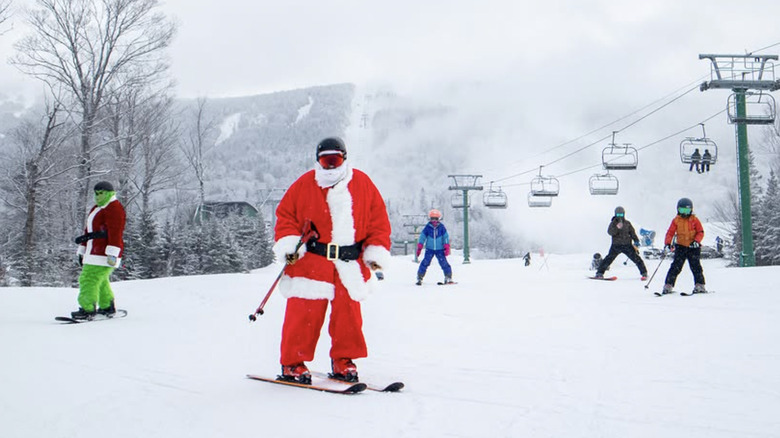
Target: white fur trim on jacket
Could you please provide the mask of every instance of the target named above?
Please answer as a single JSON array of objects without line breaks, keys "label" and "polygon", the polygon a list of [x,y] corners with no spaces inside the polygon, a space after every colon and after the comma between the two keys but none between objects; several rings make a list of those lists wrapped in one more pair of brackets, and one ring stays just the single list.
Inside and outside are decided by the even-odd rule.
[{"label": "white fur trim on jacket", "polygon": [[334,300],[335,292],[335,286],[331,283],[314,280],[304,277],[290,277],[284,274],[280,281],[279,290],[285,298],[322,299]]},{"label": "white fur trim on jacket", "polygon": [[[285,256],[294,252],[297,245],[300,240],[300,236],[290,235],[292,236],[286,236],[281,238],[274,244],[273,249],[277,261],[285,262]],[[306,245],[301,245],[297,252],[300,259],[306,252]]]},{"label": "white fur trim on jacket", "polygon": [[391,261],[391,255],[389,251],[385,248],[381,246],[376,245],[372,245],[365,248],[363,252],[363,260],[367,267],[372,262],[374,262],[380,266],[381,268],[386,269]]}]

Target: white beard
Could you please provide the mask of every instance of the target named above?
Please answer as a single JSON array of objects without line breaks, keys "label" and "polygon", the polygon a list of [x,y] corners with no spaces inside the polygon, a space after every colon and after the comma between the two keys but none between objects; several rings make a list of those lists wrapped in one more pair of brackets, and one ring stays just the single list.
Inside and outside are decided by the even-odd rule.
[{"label": "white beard", "polygon": [[315,179],[318,185],[323,188],[333,187],[336,184],[345,178],[348,172],[348,165],[346,162],[340,167],[332,169],[325,169],[317,162],[315,165]]}]

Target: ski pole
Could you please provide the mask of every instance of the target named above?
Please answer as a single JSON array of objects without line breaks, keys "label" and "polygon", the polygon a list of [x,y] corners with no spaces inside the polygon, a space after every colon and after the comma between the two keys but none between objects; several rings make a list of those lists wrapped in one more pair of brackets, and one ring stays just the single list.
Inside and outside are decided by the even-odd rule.
[{"label": "ski pole", "polygon": [[661,253],[661,258],[658,265],[654,271],[648,282],[644,287],[645,289],[649,289],[649,286],[657,272],[660,267],[666,256],[666,251],[665,251]]},{"label": "ski pole", "polygon": [[[269,299],[276,286],[282,277],[287,266],[285,263],[281,270],[260,304],[253,314],[248,315],[250,322],[256,321],[256,316],[265,314],[263,308]],[[316,232],[311,227],[311,221],[306,218],[304,225],[302,234],[294,250],[293,254],[297,253],[300,247],[307,242],[309,239],[318,237]]]}]

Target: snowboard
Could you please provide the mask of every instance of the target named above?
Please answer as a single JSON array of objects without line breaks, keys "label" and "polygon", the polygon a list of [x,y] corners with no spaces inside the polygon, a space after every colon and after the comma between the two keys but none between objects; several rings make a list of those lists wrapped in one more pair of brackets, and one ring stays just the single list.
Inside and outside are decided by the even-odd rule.
[{"label": "snowboard", "polygon": [[616,276],[608,277],[604,277],[600,278],[593,276],[588,276],[587,278],[595,280],[612,281],[618,280]]},{"label": "snowboard", "polygon": [[92,322],[108,320],[126,317],[128,312],[123,309],[117,309],[116,313],[110,317],[100,314],[96,314],[94,318],[90,320],[79,320],[64,316],[56,316],[54,320],[68,324],[76,324]]},{"label": "snowboard", "polygon": [[[365,383],[367,389],[372,391],[381,392],[398,392],[405,387],[405,383],[398,381],[387,384],[381,384]],[[327,373],[315,372],[311,372],[312,376],[325,379],[329,381],[336,382],[346,385],[350,385],[357,382],[349,382],[335,378],[331,377],[331,375]]]},{"label": "snowboard", "polygon": [[271,378],[257,375],[247,374],[247,378],[272,383],[288,386],[325,392],[339,394],[344,394],[348,395],[355,394],[365,391],[367,387],[366,383],[343,382],[336,382],[326,378],[325,379],[312,375],[312,384],[304,384],[292,381],[279,380],[279,376]]}]

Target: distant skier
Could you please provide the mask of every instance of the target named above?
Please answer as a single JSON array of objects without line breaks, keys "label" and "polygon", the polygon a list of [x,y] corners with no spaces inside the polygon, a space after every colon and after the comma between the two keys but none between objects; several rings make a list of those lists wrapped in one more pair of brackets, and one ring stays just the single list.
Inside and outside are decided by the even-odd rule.
[{"label": "distant skier", "polygon": [[702,157],[700,152],[698,148],[696,148],[691,156],[691,165],[690,163],[689,171],[693,171],[694,166],[697,172],[697,173],[701,173],[701,161]]},{"label": "distant skier", "polygon": [[[672,263],[667,274],[662,294],[672,293],[677,277],[681,271],[686,259],[693,274],[695,285],[692,293],[706,293],[705,280],[700,260],[701,250],[701,242],[704,236],[703,225],[693,213],[692,201],[687,198],[681,198],[677,204],[677,214],[674,218],[665,236],[665,250],[672,250],[674,255]],[[673,249],[671,247],[673,240],[676,235],[676,242]]]},{"label": "distant skier", "polygon": [[712,161],[712,156],[708,149],[705,149],[703,156],[702,154],[701,169],[701,173],[710,171],[710,165]]},{"label": "distant skier", "polygon": [[524,262],[524,266],[529,266],[531,261],[531,257],[530,252],[527,252],[523,257]]},{"label": "distant skier", "polygon": [[608,253],[599,266],[595,275],[596,278],[603,278],[604,273],[610,266],[616,257],[621,253],[627,255],[629,259],[637,265],[643,282],[647,276],[647,269],[636,248],[639,246],[639,239],[630,221],[625,219],[625,210],[621,205],[615,208],[615,213],[610,222],[607,232],[612,238],[612,243]]},{"label": "distant skier", "polygon": [[417,274],[417,285],[421,285],[422,281],[433,258],[435,256],[445,276],[444,283],[448,284],[453,282],[452,277],[452,269],[446,258],[450,253],[450,249],[449,236],[445,226],[441,222],[442,215],[440,211],[436,209],[432,209],[429,213],[429,221],[421,233],[418,241],[417,254],[418,258],[425,247],[425,255],[420,263]]},{"label": "distant skier", "polygon": [[79,320],[92,320],[97,313],[112,317],[116,312],[113,292],[110,286],[109,279],[112,272],[121,265],[123,250],[123,235],[126,217],[124,208],[116,198],[116,193],[111,183],[102,180],[94,186],[94,197],[96,205],[90,210],[83,235],[74,239],[79,245],[77,253],[82,270],[78,280],[79,286],[78,302],[80,306],[77,311],[71,313],[71,318]]},{"label": "distant skier", "polygon": [[596,252],[595,254],[594,252],[593,258],[591,264],[590,270],[598,270],[599,267],[603,260],[603,259],[600,253]]}]

